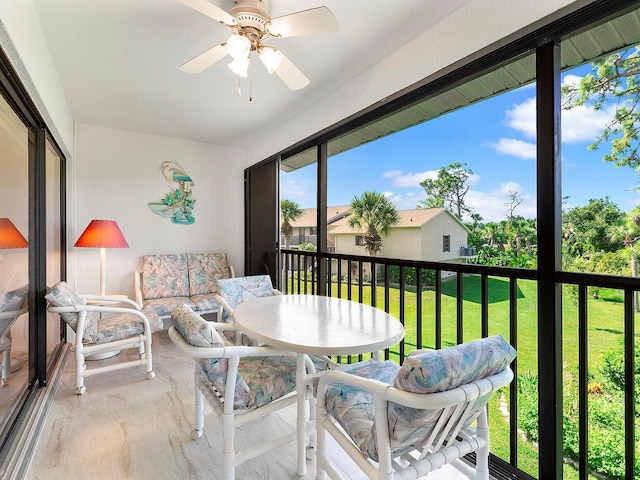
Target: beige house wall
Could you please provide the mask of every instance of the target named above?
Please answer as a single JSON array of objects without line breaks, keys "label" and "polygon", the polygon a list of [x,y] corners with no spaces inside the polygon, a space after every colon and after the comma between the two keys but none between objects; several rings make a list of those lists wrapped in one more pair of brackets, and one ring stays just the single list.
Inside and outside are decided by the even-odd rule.
[{"label": "beige house wall", "polygon": [[[431,261],[445,261],[454,259],[460,257],[460,248],[467,246],[467,231],[453,218],[448,214],[440,214],[422,227],[421,259]],[[450,235],[450,252],[443,252],[443,235]]]},{"label": "beige house wall", "polygon": [[[460,247],[467,247],[467,231],[450,214],[442,213],[418,228],[406,228],[398,227],[392,228],[389,234],[382,236],[383,246],[378,256],[382,257],[412,260],[439,261],[453,260],[460,257]],[[367,255],[364,246],[355,246],[355,240],[356,234],[334,234],[336,249],[336,253],[355,255]],[[450,252],[443,252],[443,235],[450,235]]]},{"label": "beige house wall", "polygon": [[388,235],[382,235],[383,246],[378,256],[393,258],[413,260],[422,259],[421,250],[422,237],[420,228],[392,228]]}]

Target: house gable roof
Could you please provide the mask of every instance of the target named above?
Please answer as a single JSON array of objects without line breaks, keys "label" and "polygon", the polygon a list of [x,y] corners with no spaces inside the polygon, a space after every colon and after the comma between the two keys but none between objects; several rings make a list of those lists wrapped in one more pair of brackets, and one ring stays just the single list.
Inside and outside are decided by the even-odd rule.
[{"label": "house gable roof", "polygon": [[[295,228],[304,227],[317,227],[317,208],[306,208],[302,210],[302,215],[290,222],[291,226]],[[344,206],[333,206],[327,207],[327,221],[329,225],[347,216],[350,210],[350,205]]]},{"label": "house gable roof", "polygon": [[[419,228],[441,215],[448,215],[468,233],[470,232],[468,228],[450,212],[444,208],[431,208],[427,209],[398,210],[398,214],[400,218],[400,222],[391,228]],[[332,234],[355,234],[364,232],[361,228],[357,227],[353,228],[349,226],[347,217],[337,222],[336,221],[328,231]]]}]

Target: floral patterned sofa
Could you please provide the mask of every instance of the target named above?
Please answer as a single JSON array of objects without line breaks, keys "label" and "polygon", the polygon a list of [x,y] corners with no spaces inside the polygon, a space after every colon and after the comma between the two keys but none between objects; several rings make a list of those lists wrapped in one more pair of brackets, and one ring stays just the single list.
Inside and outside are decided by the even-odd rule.
[{"label": "floral patterned sofa", "polygon": [[216,313],[220,307],[214,296],[218,295],[217,279],[236,277],[233,266],[229,264],[226,253],[204,253],[198,254],[183,253],[179,254],[143,255],[142,269],[135,272],[134,277],[135,298],[137,303],[143,307],[149,307],[162,318],[170,318],[172,310],[178,306],[187,305],[199,314]]}]

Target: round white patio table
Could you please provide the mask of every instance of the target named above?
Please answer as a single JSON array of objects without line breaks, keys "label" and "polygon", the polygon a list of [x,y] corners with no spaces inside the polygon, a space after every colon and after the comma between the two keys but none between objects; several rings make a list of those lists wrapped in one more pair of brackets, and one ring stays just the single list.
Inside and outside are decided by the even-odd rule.
[{"label": "round white patio table", "polygon": [[234,309],[234,319],[241,330],[253,338],[277,348],[297,353],[297,370],[296,374],[297,394],[297,474],[303,477],[306,473],[306,463],[305,459],[307,427],[309,417],[306,406],[308,395],[306,387],[312,378],[307,376],[305,365],[305,355],[345,355],[367,353],[376,353],[399,342],[404,336],[404,329],[401,323],[394,317],[377,308],[344,299],[313,295],[297,295],[293,294],[255,298],[239,304]]}]

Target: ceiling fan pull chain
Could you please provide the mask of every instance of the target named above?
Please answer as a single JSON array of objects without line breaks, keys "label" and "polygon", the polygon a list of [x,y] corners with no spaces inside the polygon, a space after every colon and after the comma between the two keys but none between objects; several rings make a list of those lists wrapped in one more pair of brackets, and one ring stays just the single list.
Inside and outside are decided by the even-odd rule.
[{"label": "ceiling fan pull chain", "polygon": [[252,102],[252,65],[251,58],[250,56],[249,65],[249,71],[248,75],[249,79],[249,90],[250,88],[249,97],[249,101]]},{"label": "ceiling fan pull chain", "polygon": [[237,75],[237,96],[241,96],[240,75]]}]

